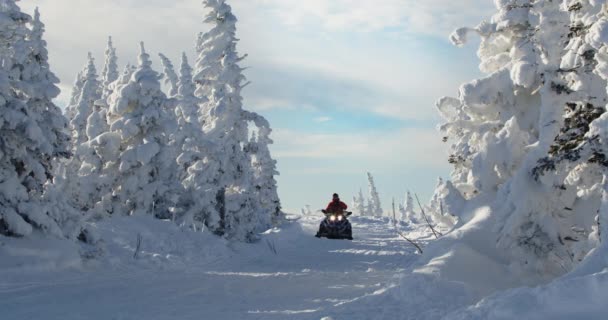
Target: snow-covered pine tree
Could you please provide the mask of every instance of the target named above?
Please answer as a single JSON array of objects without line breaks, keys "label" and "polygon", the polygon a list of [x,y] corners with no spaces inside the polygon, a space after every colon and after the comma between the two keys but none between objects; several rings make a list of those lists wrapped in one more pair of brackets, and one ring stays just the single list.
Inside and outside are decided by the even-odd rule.
[{"label": "snow-covered pine tree", "polygon": [[453,185],[451,181],[445,181],[439,177],[435,192],[426,210],[426,214],[430,217],[437,227],[446,230],[450,230],[455,226],[458,221],[457,217],[461,215],[466,201],[461,194]]},{"label": "snow-covered pine tree", "polygon": [[178,93],[178,82],[179,80],[174,67],[170,59],[160,52],[159,55],[164,69],[163,78],[165,83],[169,88],[169,92],[168,97],[175,97]]},{"label": "snow-covered pine tree", "polygon": [[409,191],[407,191],[404,202],[400,207],[400,211],[401,215],[400,220],[413,223],[419,223],[421,222],[415,210],[413,197]]},{"label": "snow-covered pine tree", "polygon": [[[85,78],[84,77],[84,70],[79,71],[74,82],[68,103],[65,109],[65,115],[70,122],[74,118],[76,105],[80,97],[84,83]],[[85,68],[86,70],[86,65]]]},{"label": "snow-covered pine tree", "polygon": [[[141,43],[137,68],[127,83],[117,88],[110,98],[110,119],[114,119],[111,124],[110,133],[99,137],[100,146],[111,146],[113,150],[118,150],[118,155],[109,154],[104,167],[104,172],[110,171],[118,174],[113,182],[112,195],[104,197],[106,201],[111,201],[111,206],[104,204],[104,208],[110,207],[110,212],[129,215],[152,214],[161,218],[169,217],[177,201],[176,196],[180,191],[174,179],[175,168],[174,156],[169,148],[169,137],[175,130],[174,117],[170,115],[171,103],[161,90],[159,74],[152,69],[150,58]],[[119,149],[114,145],[117,140],[120,144]]]},{"label": "snow-covered pine tree", "polygon": [[365,201],[362,190],[360,189],[357,196],[353,197],[353,206],[352,204],[353,209],[353,213],[360,216],[364,216],[367,215]]},{"label": "snow-covered pine tree", "polygon": [[[521,269],[531,268],[544,274],[559,274],[571,268],[587,251],[586,236],[592,229],[589,207],[599,207],[599,167],[593,164],[601,163],[601,147],[592,142],[591,127],[600,123],[606,97],[604,81],[601,77],[603,36],[593,28],[601,28],[602,3],[587,1],[520,1],[507,0],[495,2],[499,11],[490,22],[484,22],[474,29],[460,29],[451,37],[455,43],[462,44],[470,31],[478,32],[483,39],[478,53],[482,62],[480,68],[490,76],[461,86],[460,99],[444,98],[437,105],[447,123],[442,127],[447,139],[453,141],[451,161],[456,167],[452,175],[453,187],[454,201],[444,200],[446,206],[459,203],[462,197],[469,199],[481,195],[494,198],[493,211],[500,247],[509,249],[513,257],[518,257]],[[468,221],[474,216],[460,217],[459,225]]]},{"label": "snow-covered pine tree", "polygon": [[382,216],[383,212],[381,207],[380,198],[375,185],[374,179],[371,173],[368,172],[367,175],[368,179],[369,199],[368,210],[367,208],[368,215],[377,217]]},{"label": "snow-covered pine tree", "polygon": [[101,86],[98,77],[92,54],[88,53],[88,63],[84,73],[84,83],[81,90],[80,96],[74,109],[74,116],[70,123],[71,128],[73,131],[73,143],[75,147],[89,140],[86,133],[87,124],[87,120],[92,113],[95,101],[101,98],[100,91]]},{"label": "snow-covered pine tree", "polygon": [[[69,157],[69,137],[66,132],[67,122],[60,109],[51,102],[59,93],[57,77],[50,71],[46,43],[43,39],[44,28],[37,9],[33,21],[29,15],[23,13],[13,0],[0,0],[0,18],[3,22],[0,28],[0,58],[2,62],[0,68],[0,222],[0,234],[11,236],[28,236],[34,229],[58,236],[67,235],[62,228],[75,218],[70,210],[61,212],[56,208],[58,199],[46,196],[45,192],[53,178],[53,163],[58,158]],[[31,21],[32,25],[31,30],[26,27]]]},{"label": "snow-covered pine tree", "polygon": [[185,51],[182,55],[179,80],[177,84],[178,88],[178,100],[179,102],[176,108],[176,114],[181,130],[187,130],[186,126],[190,125],[194,127],[188,129],[195,129],[197,133],[202,132],[202,124],[199,123],[199,119],[200,104],[204,101],[195,96],[194,91],[195,93],[196,87],[192,78],[192,68],[189,63]]},{"label": "snow-covered pine tree", "polygon": [[192,70],[185,53],[183,53],[181,63],[177,101],[176,114],[179,130],[173,140],[179,150],[177,160],[179,177],[185,190],[181,197],[179,207],[183,210],[179,214],[179,225],[192,226],[197,229],[208,228],[214,232],[220,230],[220,217],[218,201],[218,195],[223,188],[219,185],[220,174],[218,164],[213,153],[217,149],[205,135],[202,121],[204,114],[200,104],[206,101],[195,96],[196,87],[193,81]]},{"label": "snow-covered pine tree", "polygon": [[62,182],[59,187],[66,195],[72,206],[84,212],[92,208],[98,195],[97,190],[98,175],[101,165],[100,160],[86,142],[98,136],[102,130],[107,130],[107,125],[104,118],[102,126],[100,122],[93,124],[94,119],[100,117],[94,104],[101,96],[100,92],[102,87],[97,75],[92,54],[89,52],[87,67],[80,73],[84,75],[83,82],[77,102],[72,108],[73,116],[69,124],[72,130],[72,142],[73,157],[63,163]]},{"label": "snow-covered pine tree", "polygon": [[[277,184],[275,178],[279,173],[276,168],[276,160],[273,159],[270,153],[269,146],[274,143],[270,137],[272,130],[269,123],[265,118],[258,114],[253,112],[244,111],[245,116],[249,121],[254,123],[257,129],[257,135],[253,135],[250,141],[247,145],[246,151],[251,160],[252,168],[254,171],[253,184],[255,192],[255,197],[259,200],[262,211],[262,219],[266,219],[269,215],[273,224],[277,224],[283,217],[280,200],[278,195]],[[268,223],[268,221],[263,221],[262,224]]]},{"label": "snow-covered pine tree", "polygon": [[108,39],[107,46],[105,52],[105,57],[104,66],[101,73],[101,96],[104,101],[112,92],[111,88],[111,84],[119,78],[118,63],[117,65],[118,59],[112,40],[111,35]]},{"label": "snow-covered pine tree", "polygon": [[268,217],[264,217],[253,186],[254,176],[250,161],[242,147],[248,142],[248,124],[243,112],[241,91],[244,86],[245,78],[238,63],[245,57],[239,57],[236,51],[236,26],[237,18],[231,13],[231,7],[222,0],[207,0],[203,3],[209,11],[204,21],[213,25],[204,40],[203,48],[197,60],[195,79],[197,86],[197,96],[210,96],[203,121],[206,134],[218,147],[213,153],[216,158],[221,173],[219,184],[222,188],[217,196],[220,215],[219,229],[214,231],[233,239],[249,241],[254,239],[256,233],[267,227]]},{"label": "snow-covered pine tree", "polygon": [[601,63],[605,59],[602,40],[600,35],[604,28],[598,18],[605,15],[601,10],[600,6],[586,2],[565,1],[562,8],[570,12],[571,22],[567,51],[562,60],[560,68],[570,82],[572,90],[571,99],[565,106],[564,124],[559,134],[552,145],[548,156],[540,160],[533,172],[536,179],[548,171],[564,174],[571,171],[573,166],[583,169],[578,165],[582,162],[589,162],[607,166],[606,155],[595,146],[595,141],[585,138],[590,128],[590,124],[601,116],[606,110],[605,105],[607,98],[605,91],[608,72],[604,72]]}]

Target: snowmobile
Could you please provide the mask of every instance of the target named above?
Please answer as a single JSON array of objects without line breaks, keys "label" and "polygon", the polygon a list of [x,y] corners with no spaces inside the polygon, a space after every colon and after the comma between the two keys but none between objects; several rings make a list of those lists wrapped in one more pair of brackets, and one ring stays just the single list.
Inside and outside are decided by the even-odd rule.
[{"label": "snowmobile", "polygon": [[319,238],[324,237],[330,239],[342,239],[353,240],[352,233],[352,227],[347,217],[353,213],[351,212],[342,212],[336,213],[328,212],[325,210],[321,211],[326,215],[325,219],[321,222],[319,230],[315,236]]}]

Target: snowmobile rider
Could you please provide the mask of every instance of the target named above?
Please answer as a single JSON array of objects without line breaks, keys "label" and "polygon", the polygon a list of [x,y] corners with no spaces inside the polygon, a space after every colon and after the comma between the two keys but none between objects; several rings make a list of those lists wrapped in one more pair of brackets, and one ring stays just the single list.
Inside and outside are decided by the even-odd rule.
[{"label": "snowmobile rider", "polygon": [[341,213],[349,207],[345,204],[345,203],[341,201],[338,194],[334,192],[332,199],[332,200],[324,211],[324,213]]}]

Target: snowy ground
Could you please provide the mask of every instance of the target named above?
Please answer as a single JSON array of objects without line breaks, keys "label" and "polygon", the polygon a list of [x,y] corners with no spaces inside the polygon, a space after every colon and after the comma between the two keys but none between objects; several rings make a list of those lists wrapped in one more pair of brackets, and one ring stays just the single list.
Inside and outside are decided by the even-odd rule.
[{"label": "snowy ground", "polygon": [[[412,247],[398,237],[387,219],[352,218],[355,240],[351,242],[313,238],[320,218],[316,216],[303,217],[265,235],[262,241],[254,244],[232,244],[206,233],[185,231],[172,224],[145,217],[114,217],[95,226],[104,240],[102,257],[82,264],[77,254],[68,254],[73,243],[32,238],[18,240],[0,237],[0,319],[20,320],[25,319],[63,320],[82,319],[127,320],[180,319],[320,319],[329,320],[410,319],[414,320],[457,319],[485,320],[494,319],[604,319],[608,309],[605,302],[608,297],[608,270],[599,269],[599,273],[567,276],[540,287],[505,288],[487,296],[479,294],[474,278],[484,279],[493,273],[491,265],[474,259],[477,255],[461,250],[454,251],[456,264],[448,253],[438,260],[451,261],[446,274],[419,271],[434,269],[427,267],[419,268],[431,257],[417,255]],[[449,239],[428,243],[428,231],[423,229],[408,230],[411,237],[417,237],[432,258],[434,248],[450,248],[441,244]],[[138,233],[143,240],[138,259],[133,259]],[[468,276],[468,280],[450,280],[454,273]],[[498,288],[503,280],[485,279]]]},{"label": "snowy ground", "polygon": [[[319,319],[331,315],[333,319],[353,319],[348,315],[350,307],[375,295],[380,296],[400,281],[397,276],[418,258],[414,249],[398,237],[388,224],[388,220],[359,218],[353,218],[355,240],[351,242],[313,238],[320,218],[316,217],[305,217],[281,230],[276,230],[259,243],[251,245],[242,244],[232,245],[202,235],[200,254],[196,254],[197,240],[179,241],[186,244],[181,248],[170,243],[181,232],[177,228],[165,238],[159,229],[155,243],[150,243],[156,228],[167,228],[154,221],[116,228],[117,223],[97,226],[101,235],[112,240],[105,244],[105,249],[113,258],[89,266],[59,271],[38,270],[30,268],[26,273],[18,268],[5,268],[0,275],[0,308],[4,319],[125,319]],[[142,233],[143,251],[139,260],[132,260],[135,232]],[[382,311],[366,305],[364,315],[355,308],[352,312],[367,319],[370,314],[382,315]],[[133,231],[139,225],[148,225],[144,230]]]}]

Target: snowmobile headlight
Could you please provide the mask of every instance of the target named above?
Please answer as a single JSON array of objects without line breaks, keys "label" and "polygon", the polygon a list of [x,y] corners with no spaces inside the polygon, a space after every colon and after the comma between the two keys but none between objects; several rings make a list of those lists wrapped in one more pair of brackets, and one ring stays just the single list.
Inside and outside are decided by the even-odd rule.
[{"label": "snowmobile headlight", "polygon": [[335,215],[331,215],[330,217],[330,221],[332,221],[332,222],[336,220],[336,216]]},{"label": "snowmobile headlight", "polygon": [[338,218],[338,221],[341,221],[345,218],[342,216],[338,216],[337,220]]}]

